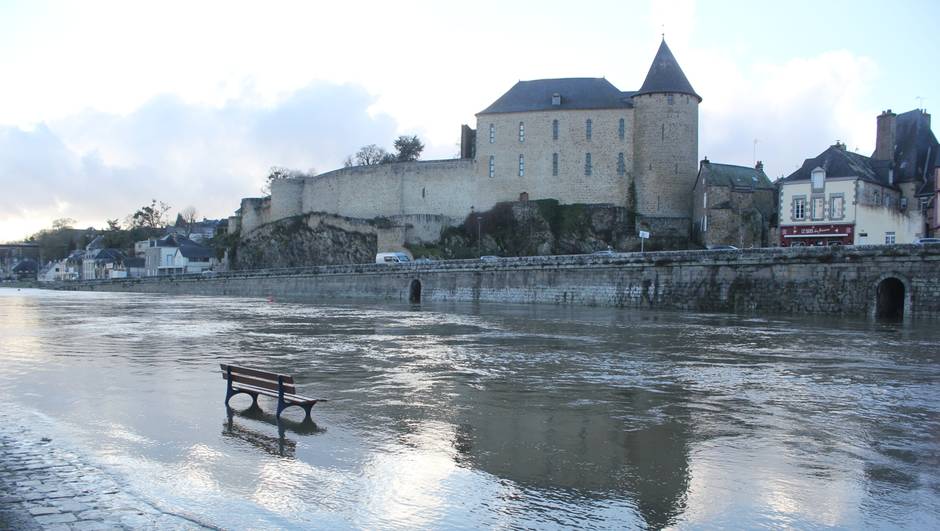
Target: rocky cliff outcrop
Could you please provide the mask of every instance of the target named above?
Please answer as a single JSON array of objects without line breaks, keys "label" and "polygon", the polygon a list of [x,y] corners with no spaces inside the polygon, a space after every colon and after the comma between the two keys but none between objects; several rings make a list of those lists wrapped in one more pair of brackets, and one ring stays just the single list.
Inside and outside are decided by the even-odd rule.
[{"label": "rocky cliff outcrop", "polygon": [[[446,258],[466,258],[489,254],[503,256],[515,256],[583,254],[610,248],[620,251],[638,250],[640,245],[635,225],[635,214],[625,208],[608,205],[588,205],[584,204],[562,205],[553,199],[532,201],[499,203],[491,210],[468,216],[462,225],[445,230],[437,246],[411,246],[413,253],[417,256],[425,255]],[[646,249],[666,249],[687,248],[687,239],[658,237],[647,243]]]},{"label": "rocky cliff outcrop", "polygon": [[284,219],[261,226],[239,241],[235,250],[235,269],[251,269],[329,265],[373,262],[377,247],[377,230],[373,222],[340,218],[332,219],[328,216],[317,214],[309,214]]}]

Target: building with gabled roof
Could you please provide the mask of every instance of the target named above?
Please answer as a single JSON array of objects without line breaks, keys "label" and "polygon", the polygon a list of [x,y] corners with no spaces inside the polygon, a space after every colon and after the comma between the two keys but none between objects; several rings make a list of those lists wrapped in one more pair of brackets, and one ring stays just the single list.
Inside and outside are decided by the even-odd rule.
[{"label": "building with gabled roof", "polygon": [[806,159],[799,169],[782,180],[779,207],[781,245],[876,244],[909,243],[932,233],[928,210],[936,201],[938,143],[930,128],[930,115],[920,109],[896,115],[888,109],[877,117],[876,149],[870,158],[848,150],[838,142],[815,157]]},{"label": "building with gabled roof", "polygon": [[776,187],[764,172],[760,161],[753,167],[716,163],[705,158],[701,163],[693,190],[693,240],[706,247],[721,245],[731,245],[739,248],[768,246],[771,242],[771,228],[776,225]]}]

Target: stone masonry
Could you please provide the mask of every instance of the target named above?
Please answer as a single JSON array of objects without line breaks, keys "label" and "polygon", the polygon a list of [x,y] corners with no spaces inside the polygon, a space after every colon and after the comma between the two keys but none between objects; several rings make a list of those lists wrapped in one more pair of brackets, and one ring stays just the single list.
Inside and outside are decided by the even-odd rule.
[{"label": "stone masonry", "polygon": [[268,297],[307,300],[352,298],[409,301],[420,282],[421,300],[556,304],[747,313],[874,315],[882,282],[893,277],[903,285],[904,317],[940,319],[940,246],[895,245],[835,248],[813,247],[754,249],[735,251],[676,251],[615,254],[611,256],[578,255],[505,258],[497,261],[455,260],[425,264],[367,264],[237,272],[210,278],[161,278],[61,284],[61,289]]},{"label": "stone masonry", "polygon": [[123,529],[172,530],[199,530],[216,528],[202,524],[187,516],[169,513],[130,493],[106,472],[86,462],[78,454],[60,446],[56,441],[36,433],[29,424],[7,412],[0,412],[0,530],[89,531]]}]

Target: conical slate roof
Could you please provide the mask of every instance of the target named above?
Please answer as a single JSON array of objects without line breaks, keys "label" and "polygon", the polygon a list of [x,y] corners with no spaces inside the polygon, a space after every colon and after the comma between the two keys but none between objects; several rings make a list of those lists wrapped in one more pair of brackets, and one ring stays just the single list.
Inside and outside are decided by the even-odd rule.
[{"label": "conical slate roof", "polygon": [[677,93],[695,96],[701,102],[702,98],[695,92],[666,43],[664,39],[655,57],[645,80],[641,88],[635,95],[658,93]]}]

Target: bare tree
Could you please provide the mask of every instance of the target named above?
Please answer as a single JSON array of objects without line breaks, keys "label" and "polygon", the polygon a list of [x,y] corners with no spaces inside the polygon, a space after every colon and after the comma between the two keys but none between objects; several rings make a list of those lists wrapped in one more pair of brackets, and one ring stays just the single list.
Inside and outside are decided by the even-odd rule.
[{"label": "bare tree", "polygon": [[165,227],[167,223],[166,214],[172,208],[162,201],[158,202],[154,199],[149,206],[145,206],[137,210],[131,217],[133,227],[142,227],[146,228],[157,229]]},{"label": "bare tree", "polygon": [[195,207],[189,206],[182,210],[179,214],[185,228],[185,233],[188,238],[191,234],[194,226],[198,219],[198,213]]},{"label": "bare tree", "polygon": [[77,221],[71,218],[60,218],[53,221],[52,226],[53,230],[69,229],[73,227],[76,222]]},{"label": "bare tree", "polygon": [[357,165],[372,165],[381,164],[388,154],[386,150],[374,144],[370,144],[362,147],[355,155],[355,160]]}]

